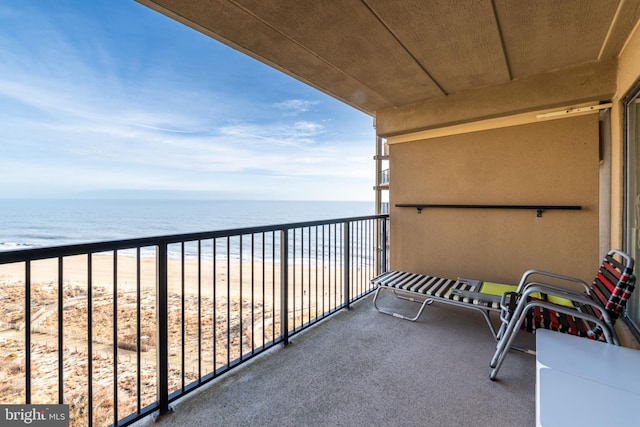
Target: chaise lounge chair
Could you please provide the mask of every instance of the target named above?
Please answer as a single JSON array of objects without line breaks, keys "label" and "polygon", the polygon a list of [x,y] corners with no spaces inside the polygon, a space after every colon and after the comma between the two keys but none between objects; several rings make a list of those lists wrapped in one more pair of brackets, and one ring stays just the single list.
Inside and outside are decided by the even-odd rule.
[{"label": "chaise lounge chair", "polygon": [[[489,317],[491,312],[499,313],[501,309],[500,304],[501,295],[509,291],[516,291],[516,286],[466,279],[449,279],[399,271],[389,271],[371,279],[371,283],[377,286],[373,302],[375,308],[382,313],[394,316],[405,320],[414,321],[418,319],[426,306],[434,302],[439,302],[476,310],[482,313],[494,338],[498,337],[496,328]],[[392,292],[397,298],[421,304],[415,316],[409,316],[380,307],[378,303],[379,294],[384,291]]]},{"label": "chaise lounge chair", "polygon": [[[536,270],[527,271],[523,276],[515,292],[507,292],[502,296],[500,304],[502,325],[498,333],[499,342],[490,364],[492,368],[490,378],[494,380],[515,337],[520,330],[535,333],[536,329],[542,328],[603,341],[613,344],[620,345],[613,324],[622,312],[634,288],[635,280],[633,273],[634,261],[630,256],[620,250],[611,250],[605,257],[591,286],[579,279]],[[584,288],[582,293],[531,279],[534,277],[552,278],[560,282],[578,283]],[[539,295],[547,296],[543,301]]]}]

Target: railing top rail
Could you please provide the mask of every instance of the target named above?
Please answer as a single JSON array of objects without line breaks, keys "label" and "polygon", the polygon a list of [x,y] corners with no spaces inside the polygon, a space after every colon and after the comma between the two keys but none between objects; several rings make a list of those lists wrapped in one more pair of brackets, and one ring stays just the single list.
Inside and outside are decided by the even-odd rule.
[{"label": "railing top rail", "polygon": [[158,236],[84,243],[14,250],[10,251],[0,251],[0,265],[31,260],[39,260],[58,257],[81,255],[91,253],[96,253],[127,249],[201,240],[276,231],[365,220],[388,218],[388,214],[373,215],[342,218],[270,225],[231,229]]}]

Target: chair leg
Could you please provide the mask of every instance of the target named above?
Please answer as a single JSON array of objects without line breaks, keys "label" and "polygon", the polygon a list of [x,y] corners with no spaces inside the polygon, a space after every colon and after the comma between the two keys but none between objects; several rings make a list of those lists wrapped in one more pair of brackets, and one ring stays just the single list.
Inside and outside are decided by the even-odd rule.
[{"label": "chair leg", "polygon": [[490,362],[490,367],[495,368],[498,359],[500,355],[504,350],[504,346],[514,332],[513,317],[509,322],[502,325],[498,334],[498,341],[496,345],[496,349],[494,354]]},{"label": "chair leg", "polygon": [[479,310],[482,314],[489,327],[491,333],[496,340],[499,340],[499,334],[498,336],[499,331],[496,331],[494,326],[491,320],[488,310]]},{"label": "chair leg", "polygon": [[490,379],[495,380],[498,372],[510,347],[524,320],[529,307],[527,305],[524,310],[521,311],[517,317],[514,314],[502,337],[498,343],[496,351],[491,361],[490,366],[493,368],[490,374]]},{"label": "chair leg", "polygon": [[[498,333],[498,342],[496,346],[496,351],[489,365],[493,368],[495,367],[499,356],[504,350],[505,345],[510,336],[518,331],[520,326],[518,326],[518,329],[514,329],[516,323],[522,315],[523,319],[527,309],[526,304],[517,304],[513,310],[504,315],[504,310],[501,316],[502,324]],[[521,321],[519,325],[521,325]]]},{"label": "chair leg", "polygon": [[499,342],[500,341],[504,334],[509,323],[510,319],[506,321],[503,321],[502,323],[498,331],[497,330],[496,338]]}]

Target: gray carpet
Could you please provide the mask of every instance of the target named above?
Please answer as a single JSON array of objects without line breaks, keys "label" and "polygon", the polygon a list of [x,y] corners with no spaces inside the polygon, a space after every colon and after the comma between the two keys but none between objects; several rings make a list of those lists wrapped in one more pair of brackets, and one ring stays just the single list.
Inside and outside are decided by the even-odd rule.
[{"label": "gray carpet", "polygon": [[[445,305],[430,305],[415,324],[379,313],[372,307],[372,297],[368,297],[354,305],[351,311],[343,311],[294,338],[289,346],[273,350],[176,403],[175,412],[160,419],[154,425],[159,427],[180,426],[522,426],[535,425],[535,357],[512,351],[506,359],[497,382],[489,381],[489,362],[496,345],[480,313]],[[412,304],[388,296],[380,301],[410,309],[417,308]],[[149,425],[151,420],[142,420],[141,425]]]}]

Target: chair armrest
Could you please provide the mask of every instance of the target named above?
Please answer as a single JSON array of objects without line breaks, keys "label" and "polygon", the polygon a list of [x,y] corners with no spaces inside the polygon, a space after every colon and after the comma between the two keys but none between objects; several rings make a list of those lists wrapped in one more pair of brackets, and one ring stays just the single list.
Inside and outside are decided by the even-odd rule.
[{"label": "chair armrest", "polygon": [[588,284],[582,280],[578,278],[540,270],[528,270],[522,276],[517,288],[517,292],[522,292],[522,288],[528,283],[528,278],[533,275],[539,275],[553,278],[558,280],[570,282],[580,284],[585,290],[588,294],[590,288]]},{"label": "chair armrest", "polygon": [[[564,288],[559,288],[561,292],[552,293],[553,289],[546,285],[542,286],[531,284],[522,295],[521,299],[526,301],[527,297],[533,293],[538,292],[563,298],[569,299],[573,301],[587,305],[596,309],[600,312],[605,323],[611,327],[613,326],[609,315],[605,309],[600,303],[589,298],[583,294],[578,294],[573,291],[565,292]],[[576,311],[585,315],[589,315],[578,310],[578,308],[572,308],[546,301],[544,301],[547,308],[551,308],[555,310],[567,313],[567,311],[571,312]]]},{"label": "chair armrest", "polygon": [[585,298],[590,301],[588,298],[589,294],[566,288],[541,282],[534,281],[532,282],[527,282],[521,292],[507,292],[502,296],[501,303],[501,310],[513,312],[515,307],[523,296],[528,296],[534,293],[541,293],[573,301],[582,300],[579,302],[586,301]]},{"label": "chair armrest", "polygon": [[527,282],[521,291],[521,295],[528,290],[531,286],[536,286],[545,290],[539,292],[564,298],[571,299],[574,297],[584,297],[591,294],[590,289],[587,289],[587,292],[583,292],[565,288],[559,286],[537,281],[533,281],[531,282]]}]

